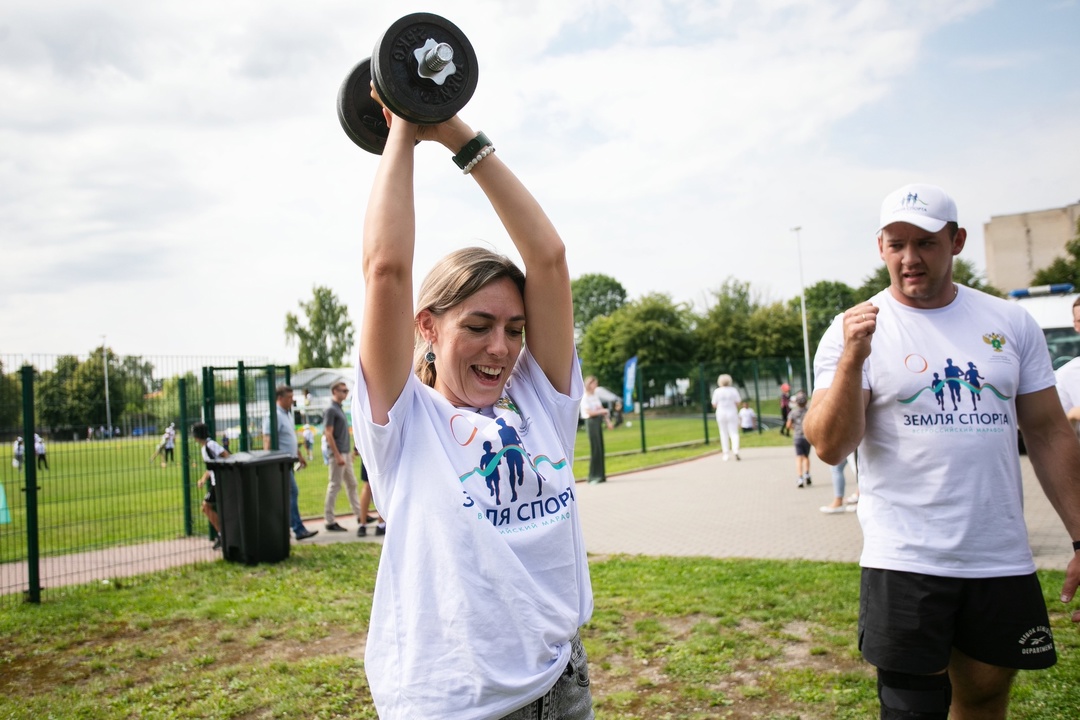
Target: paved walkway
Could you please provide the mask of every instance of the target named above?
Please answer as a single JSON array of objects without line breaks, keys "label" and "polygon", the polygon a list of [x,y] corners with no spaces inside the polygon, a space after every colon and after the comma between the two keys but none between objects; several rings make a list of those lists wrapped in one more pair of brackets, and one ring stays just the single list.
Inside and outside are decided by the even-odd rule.
[{"label": "paved walkway", "polygon": [[[831,470],[815,458],[812,462],[813,485],[802,490],[795,487],[794,453],[790,447],[744,449],[741,461],[723,461],[719,453],[678,464],[611,477],[606,483],[595,485],[578,483],[575,490],[580,506],[587,548],[591,554],[627,554],[824,560],[857,563],[861,551],[862,537],[856,513],[825,515],[817,508],[832,501]],[[1021,457],[1025,489],[1025,516],[1037,567],[1063,570],[1073,555],[1069,536],[1039,486],[1026,455]],[[352,516],[340,518],[348,533],[325,533],[322,521],[307,521],[308,528],[321,530],[317,537],[302,542],[320,544],[345,541],[380,542],[381,538],[356,538]],[[848,466],[849,492],[854,489],[853,470]]]}]

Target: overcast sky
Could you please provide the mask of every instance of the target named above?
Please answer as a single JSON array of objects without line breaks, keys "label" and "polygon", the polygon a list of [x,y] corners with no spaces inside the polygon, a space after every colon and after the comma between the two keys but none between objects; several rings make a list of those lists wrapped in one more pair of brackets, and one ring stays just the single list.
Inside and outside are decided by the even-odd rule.
[{"label": "overcast sky", "polygon": [[[1080,200],[1080,4],[1075,0],[992,2],[985,0],[738,0],[548,0],[544,1],[446,0],[427,7],[381,0],[85,2],[5,0],[0,9],[0,353],[87,353],[105,337],[120,355],[256,355],[285,364],[296,360],[296,348],[284,342],[284,317],[320,283],[346,302],[357,328],[364,317],[360,256],[362,216],[378,158],[352,145],[337,123],[336,95],[344,78],[393,20],[408,12],[434,9],[463,28],[479,55],[480,85],[462,117],[491,137],[500,155],[536,194],[567,242],[572,276],[602,272],[619,279],[632,298],[658,291],[701,307],[728,276],[746,281],[766,300],[785,300],[800,292],[795,226],[800,226],[804,283],[835,279],[857,286],[879,264],[873,235],[883,195],[909,180],[938,183],[953,193],[970,238],[963,256],[984,268],[983,226],[992,216],[1062,206]],[[483,243],[517,256],[472,179],[462,177],[442,147],[423,145],[417,150],[417,282],[443,254],[463,245]]]}]

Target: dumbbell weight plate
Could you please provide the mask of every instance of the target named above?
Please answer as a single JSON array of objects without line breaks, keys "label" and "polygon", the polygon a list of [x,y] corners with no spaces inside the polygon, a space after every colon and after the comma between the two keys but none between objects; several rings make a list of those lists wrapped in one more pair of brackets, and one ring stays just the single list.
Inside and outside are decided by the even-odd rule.
[{"label": "dumbbell weight plate", "polygon": [[[476,55],[471,44],[458,27],[445,18],[429,13],[415,13],[401,18],[392,24],[376,43],[371,60],[371,73],[380,98],[395,115],[418,124],[436,124],[446,121],[458,113],[474,94],[478,79]],[[426,44],[429,39],[449,45],[453,52],[455,71],[444,78],[441,85],[430,79],[420,76],[415,52]]]},{"label": "dumbbell weight plate", "polygon": [[366,58],[356,65],[344,81],[339,91],[337,106],[340,123],[350,139],[366,151],[376,154],[382,154],[389,132],[381,107],[371,96],[371,81],[370,58]]}]

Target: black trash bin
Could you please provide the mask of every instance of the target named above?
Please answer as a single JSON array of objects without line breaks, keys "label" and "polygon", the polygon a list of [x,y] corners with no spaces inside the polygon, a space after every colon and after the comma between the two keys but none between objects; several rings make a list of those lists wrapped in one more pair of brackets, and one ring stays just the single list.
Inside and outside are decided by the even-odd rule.
[{"label": "black trash bin", "polygon": [[229,457],[208,462],[207,467],[215,473],[217,505],[222,530],[221,535],[223,554],[226,560],[252,565],[262,562],[273,563],[286,559],[290,552],[290,494],[289,473],[294,459],[286,453],[274,451],[239,452]]}]

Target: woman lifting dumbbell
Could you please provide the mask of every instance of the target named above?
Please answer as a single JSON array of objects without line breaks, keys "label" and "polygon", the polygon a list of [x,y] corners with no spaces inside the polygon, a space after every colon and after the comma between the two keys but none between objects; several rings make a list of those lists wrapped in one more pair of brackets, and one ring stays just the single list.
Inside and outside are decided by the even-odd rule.
[{"label": "woman lifting dumbbell", "polygon": [[[389,522],[375,589],[365,659],[370,687],[380,718],[593,718],[587,663],[578,630],[591,616],[593,601],[574,488],[572,457],[583,386],[573,338],[572,299],[564,243],[538,203],[495,153],[491,143],[456,116],[438,125],[418,126],[384,111],[389,130],[366,211],[363,245],[365,305],[353,415],[354,429],[377,505]],[[524,273],[507,258],[483,248],[462,248],[435,262],[413,305],[414,205],[414,147],[418,140],[434,141],[449,149],[459,167],[477,181],[524,261]]]}]

